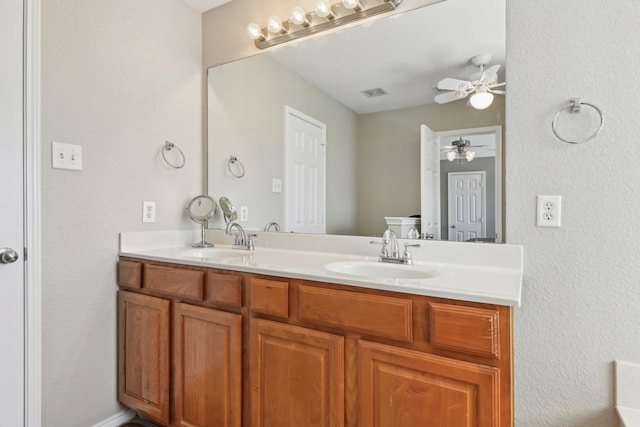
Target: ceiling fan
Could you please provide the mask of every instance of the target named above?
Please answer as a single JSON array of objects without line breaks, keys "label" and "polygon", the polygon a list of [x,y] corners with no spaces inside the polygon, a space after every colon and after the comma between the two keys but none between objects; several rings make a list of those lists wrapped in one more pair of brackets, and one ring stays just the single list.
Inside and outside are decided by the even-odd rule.
[{"label": "ceiling fan", "polygon": [[489,147],[486,145],[471,145],[469,140],[465,140],[461,137],[457,140],[452,141],[452,145],[448,146],[441,147],[440,151],[446,154],[447,159],[452,162],[455,160],[461,161],[465,159],[468,161],[472,161],[476,157],[476,152],[469,148],[474,148]]},{"label": "ceiling fan", "polygon": [[475,66],[479,68],[479,72],[472,75],[469,81],[452,78],[444,78],[435,86],[439,90],[451,91],[434,96],[434,101],[439,104],[443,104],[465,98],[470,95],[469,102],[471,106],[477,109],[484,109],[491,105],[495,94],[505,95],[505,90],[496,90],[495,88],[504,86],[506,82],[498,83],[498,71],[501,65],[494,65],[485,69],[492,59],[491,55],[486,54],[482,55],[477,55],[471,58],[471,63]]}]

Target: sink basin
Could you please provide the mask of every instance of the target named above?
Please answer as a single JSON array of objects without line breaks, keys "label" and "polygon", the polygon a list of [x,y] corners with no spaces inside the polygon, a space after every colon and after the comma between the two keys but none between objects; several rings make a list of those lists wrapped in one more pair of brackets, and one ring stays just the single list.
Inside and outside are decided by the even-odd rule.
[{"label": "sink basin", "polygon": [[244,255],[246,251],[228,249],[210,248],[196,248],[192,249],[186,250],[180,253],[181,256],[197,258],[205,259],[226,258],[236,257]]},{"label": "sink basin", "polygon": [[423,269],[415,266],[405,265],[387,264],[379,262],[359,261],[345,261],[330,263],[325,265],[325,269],[331,272],[363,277],[376,278],[407,279],[426,279],[434,277],[438,275],[435,271]]}]

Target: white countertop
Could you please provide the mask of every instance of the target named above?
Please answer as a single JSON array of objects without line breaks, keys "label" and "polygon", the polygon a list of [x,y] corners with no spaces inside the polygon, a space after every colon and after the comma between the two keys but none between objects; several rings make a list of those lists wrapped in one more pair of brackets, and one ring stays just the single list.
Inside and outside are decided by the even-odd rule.
[{"label": "white countertop", "polygon": [[351,275],[329,271],[324,267],[329,263],[345,261],[354,262],[378,262],[377,252],[380,248],[369,244],[371,238],[340,236],[295,235],[288,233],[260,233],[254,238],[256,249],[252,251],[232,250],[229,239],[218,230],[207,231],[208,240],[214,242],[216,250],[225,251],[225,257],[210,258],[194,256],[199,251],[188,244],[199,240],[196,232],[182,231],[139,233],[121,233],[120,256],[149,260],[309,280],[430,296],[511,306],[520,306],[522,285],[522,250],[521,246],[474,243],[442,242],[419,240],[410,243],[419,243],[421,247],[411,249],[414,260],[414,266],[399,266],[433,273],[433,278],[405,279]]}]

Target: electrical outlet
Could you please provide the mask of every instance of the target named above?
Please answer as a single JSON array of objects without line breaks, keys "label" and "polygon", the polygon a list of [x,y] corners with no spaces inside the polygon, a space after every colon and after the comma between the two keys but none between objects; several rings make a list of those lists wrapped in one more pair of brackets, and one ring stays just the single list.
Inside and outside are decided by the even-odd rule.
[{"label": "electrical outlet", "polygon": [[82,169],[82,147],[78,145],[69,144],[52,141],[52,168],[81,171]]},{"label": "electrical outlet", "polygon": [[537,206],[536,225],[539,227],[561,227],[561,196],[555,196],[537,195]]},{"label": "electrical outlet", "polygon": [[240,222],[247,222],[248,220],[248,206],[240,206]]},{"label": "electrical outlet", "polygon": [[143,213],[142,222],[145,223],[154,223],[156,219],[156,206],[155,202],[151,201],[143,201]]}]

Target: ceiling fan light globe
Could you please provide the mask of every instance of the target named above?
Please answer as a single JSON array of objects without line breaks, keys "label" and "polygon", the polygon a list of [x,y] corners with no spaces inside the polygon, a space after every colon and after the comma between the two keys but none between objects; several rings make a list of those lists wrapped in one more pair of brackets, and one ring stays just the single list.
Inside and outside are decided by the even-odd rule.
[{"label": "ceiling fan light globe", "polygon": [[470,97],[469,102],[472,107],[476,109],[486,109],[493,103],[494,95],[488,92],[476,92]]},{"label": "ceiling fan light globe", "polygon": [[455,151],[449,151],[446,155],[448,161],[453,162],[455,159],[457,155]]},{"label": "ceiling fan light globe", "polygon": [[468,150],[465,153],[465,157],[467,161],[472,161],[475,157],[476,153],[474,151]]}]

